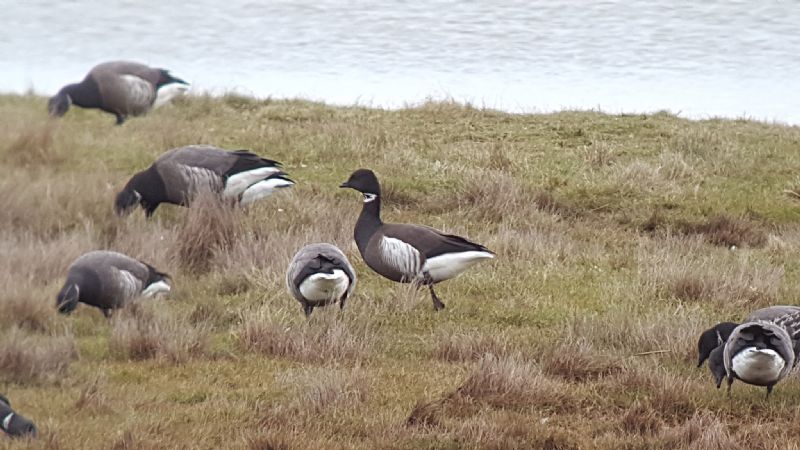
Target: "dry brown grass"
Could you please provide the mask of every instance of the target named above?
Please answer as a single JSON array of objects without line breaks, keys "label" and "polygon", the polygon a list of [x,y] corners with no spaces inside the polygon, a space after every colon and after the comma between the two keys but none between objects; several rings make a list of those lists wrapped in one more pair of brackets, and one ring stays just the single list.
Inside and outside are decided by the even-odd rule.
[{"label": "dry brown grass", "polygon": [[452,362],[478,361],[488,354],[503,357],[519,352],[519,346],[513,343],[509,336],[503,333],[489,335],[478,332],[461,332],[453,330],[438,332],[436,338],[437,345],[434,356],[440,360]]},{"label": "dry brown grass", "polygon": [[637,253],[639,275],[647,296],[656,296],[660,295],[691,301],[708,301],[723,305],[737,304],[755,306],[773,304],[777,301],[785,272],[782,267],[750,259],[748,253],[737,253],[733,251],[711,249],[697,239],[685,238],[664,238],[658,240],[646,241]]},{"label": "dry brown grass", "polygon": [[216,256],[232,249],[242,234],[239,208],[221,200],[217,195],[209,192],[202,192],[197,194],[192,201],[192,205],[183,216],[172,251],[177,262],[185,270],[197,273],[204,273],[210,270]]},{"label": "dry brown grass", "polygon": [[736,450],[750,447],[740,445],[729,432],[725,423],[713,414],[706,412],[700,412],[679,425],[663,430],[660,444],[664,449],[684,448],[694,450]]},{"label": "dry brown grass", "polygon": [[22,292],[20,288],[6,293],[0,300],[0,326],[6,328],[17,326],[28,330],[42,332],[53,329],[57,321],[57,316],[54,299],[45,298],[42,291]]},{"label": "dry brown grass", "polygon": [[10,163],[17,165],[28,166],[34,165],[51,166],[57,165],[63,162],[64,158],[55,151],[54,145],[54,136],[58,127],[56,122],[52,121],[39,124],[31,124],[20,129],[14,139],[9,142],[5,150],[4,158]]},{"label": "dry brown grass", "polygon": [[570,385],[547,377],[534,365],[518,357],[500,358],[487,354],[477,364],[476,368],[456,390],[454,398],[465,399],[484,403],[497,408],[509,408],[532,407],[554,411],[565,412],[580,406],[570,394]]},{"label": "dry brown grass", "polygon": [[343,319],[349,316],[338,317],[334,314],[316,314],[306,323],[292,323],[287,314],[295,315],[299,312],[277,311],[269,311],[265,308],[256,314],[245,318],[238,338],[245,348],[269,356],[286,358],[302,362],[360,361],[368,358],[374,339],[372,329],[361,321]]},{"label": "dry brown grass", "polygon": [[[22,412],[41,424],[38,443],[0,442],[2,448],[124,448],[248,448],[350,449],[463,448],[660,449],[746,446],[765,450],[796,446],[798,382],[787,379],[766,403],[761,389],[741,386],[730,401],[710,383],[707,371],[695,368],[698,332],[721,320],[737,320],[755,306],[798,303],[799,211],[783,189],[796,190],[798,128],[722,120],[689,122],[668,114],[621,116],[575,112],[541,115],[512,115],[446,102],[395,111],[329,107],[318,103],[226,97],[185,98],[170,107],[114,128],[101,112],[76,110],[48,130],[43,98],[0,96],[0,165],[5,171],[0,183],[3,213],[0,217],[0,327],[11,327],[21,340],[36,341],[24,351],[36,354],[69,335],[81,359],[51,379],[17,382],[9,377],[4,388]],[[202,142],[251,150],[282,162],[299,185],[251,206],[230,211],[165,205],[148,221],[140,211],[122,220],[113,214],[113,197],[127,179],[168,148]],[[481,242],[498,253],[496,258],[437,288],[449,308],[434,315],[427,292],[387,281],[366,268],[353,243],[353,227],[362,204],[358,194],[336,188],[357,167],[372,167],[384,182],[384,219],[388,222],[425,224]],[[173,275],[174,289],[168,301],[142,303],[145,312],[121,311],[111,322],[87,307],[68,318],[54,317],[53,301],[70,262],[83,252],[103,248],[122,251]],[[361,280],[343,315],[336,307],[317,310],[308,322],[283,285],[286,266],[297,248],[319,240],[339,245],[352,260]],[[645,234],[636,227],[651,218]]]},{"label": "dry brown grass", "polygon": [[73,336],[68,333],[48,335],[37,335],[29,334],[13,325],[0,336],[0,377],[13,382],[22,384],[29,383],[58,383],[68,375],[70,365],[72,361],[78,358],[78,350]]},{"label": "dry brown grass", "polygon": [[711,217],[705,222],[693,224],[682,224],[681,227],[685,233],[702,235],[706,241],[714,245],[729,247],[733,246],[738,247],[748,247],[759,248],[764,246],[767,241],[767,234],[763,226],[753,221],[721,214]]},{"label": "dry brown grass", "polygon": [[112,328],[109,344],[110,352],[121,358],[131,360],[140,360],[154,358],[176,364],[184,363],[193,358],[207,354],[209,347],[209,328],[203,324],[191,324],[183,317],[168,311],[166,305],[159,305],[156,301],[149,305],[137,304],[116,311],[112,320]]},{"label": "dry brown grass", "polygon": [[328,367],[321,367],[289,371],[281,375],[279,381],[283,383],[287,392],[291,393],[291,400],[288,408],[295,411],[299,414],[314,415],[332,409],[352,409],[366,400],[369,392],[369,381],[364,370],[359,368],[351,369],[340,369]]}]

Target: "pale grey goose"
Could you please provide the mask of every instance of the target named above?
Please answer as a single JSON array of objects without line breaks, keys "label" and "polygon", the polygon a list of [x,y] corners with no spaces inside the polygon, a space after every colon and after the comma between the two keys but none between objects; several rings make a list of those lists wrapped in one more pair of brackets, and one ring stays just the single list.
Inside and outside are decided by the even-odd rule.
[{"label": "pale grey goose", "polygon": [[339,186],[343,188],[351,188],[362,193],[364,198],[363,208],[355,226],[354,237],[359,251],[367,265],[378,274],[397,282],[413,282],[428,286],[436,311],[445,307],[434,291],[434,284],[457,276],[470,267],[480,261],[493,258],[494,254],[484,246],[455,235],[449,235],[425,226],[405,224],[386,224],[380,218],[381,196],[380,185],[376,176],[370,169],[359,169],[352,173],[348,180]]},{"label": "pale grey goose", "polygon": [[4,396],[0,394],[0,430],[12,437],[23,437],[27,436],[34,437],[38,436],[36,427],[32,421],[20,415],[12,409],[9,400]]},{"label": "pale grey goose", "polygon": [[58,294],[56,304],[59,312],[66,314],[73,312],[79,302],[96,307],[108,317],[113,309],[120,308],[140,297],[150,297],[162,292],[169,292],[171,288],[168,275],[143,262],[123,254],[111,251],[91,251],[79,257],[69,266],[66,281]]},{"label": "pale grey goose", "polygon": [[315,308],[339,301],[340,309],[344,309],[345,303],[355,287],[357,279],[355,271],[345,254],[336,246],[326,243],[318,243],[305,246],[296,253],[289,266],[286,275],[286,282],[289,292],[301,303],[304,313],[309,317]]},{"label": "pale grey goose", "polygon": [[[718,388],[723,378],[727,378],[729,392],[734,379],[739,379],[746,383],[766,387],[768,397],[775,385],[789,373],[797,362],[797,353],[800,349],[797,340],[800,335],[800,307],[792,306],[775,306],[757,310],[750,314],[742,324],[735,326],[725,338],[721,332],[716,335],[719,345],[710,352],[709,366]],[[714,329],[719,329],[722,324],[718,324]],[[706,330],[705,335],[711,330]]]},{"label": "pale grey goose", "polygon": [[127,61],[112,61],[99,64],[93,68],[80,83],[66,85],[54,96],[49,99],[48,106],[49,113],[53,116],[60,117],[64,115],[72,104],[85,108],[96,108],[115,115],[119,126],[129,116],[137,116],[145,114],[157,104],[161,104],[166,102],[162,88],[167,85],[180,85],[184,90],[188,83],[171,75],[166,69],[154,68],[139,63]]},{"label": "pale grey goose", "polygon": [[147,216],[151,216],[161,202],[189,206],[194,195],[203,189],[209,189],[220,194],[224,198],[231,199],[243,205],[249,204],[268,196],[278,189],[292,186],[294,182],[281,170],[279,162],[263,158],[246,150],[228,151],[211,145],[191,145],[169,150],[162,155],[147,169],[134,175],[117,196],[115,202],[115,209],[118,215],[126,215],[139,205],[144,209]]}]

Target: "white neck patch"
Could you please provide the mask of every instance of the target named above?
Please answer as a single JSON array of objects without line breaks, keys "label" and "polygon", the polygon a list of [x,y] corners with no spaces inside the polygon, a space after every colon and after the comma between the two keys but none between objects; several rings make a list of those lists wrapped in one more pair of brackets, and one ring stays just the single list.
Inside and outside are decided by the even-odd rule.
[{"label": "white neck patch", "polygon": [[378,196],[376,194],[368,193],[362,193],[364,197],[364,198],[363,202],[366,203],[374,201]]},{"label": "white neck patch", "polygon": [[13,418],[15,414],[14,413],[10,413],[3,419],[2,424],[2,428],[5,430],[7,430],[9,426],[11,421]]}]

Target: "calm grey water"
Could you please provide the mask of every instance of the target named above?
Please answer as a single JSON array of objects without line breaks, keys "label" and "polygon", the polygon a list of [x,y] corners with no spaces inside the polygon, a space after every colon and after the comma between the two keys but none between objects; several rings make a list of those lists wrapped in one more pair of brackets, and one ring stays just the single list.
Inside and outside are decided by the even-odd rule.
[{"label": "calm grey water", "polygon": [[610,112],[637,112],[667,109],[687,117],[727,116],[800,123],[800,6],[793,2],[711,0],[690,2],[574,1],[568,3],[543,0],[472,1],[422,0],[390,2],[303,0],[261,2],[244,0],[149,1],[67,0],[0,0],[0,91],[53,93],[63,84],[78,80],[97,62],[112,59],[132,59],[172,69],[175,74],[193,82],[193,91],[219,93],[235,91],[260,97],[302,97],[334,103],[397,107],[431,98],[449,98],[519,112],[598,108]]}]

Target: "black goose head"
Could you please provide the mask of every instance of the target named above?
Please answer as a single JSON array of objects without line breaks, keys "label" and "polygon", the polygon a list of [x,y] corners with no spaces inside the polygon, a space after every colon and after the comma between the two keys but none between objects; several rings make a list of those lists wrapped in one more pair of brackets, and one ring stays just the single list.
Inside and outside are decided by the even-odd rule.
[{"label": "black goose head", "polygon": [[27,436],[36,437],[38,431],[32,421],[18,414],[11,408],[10,403],[5,396],[0,395],[0,429],[12,437],[20,437]]},{"label": "black goose head", "polygon": [[698,342],[698,367],[701,367],[712,351],[727,340],[738,324],[730,322],[722,322],[709,329],[705,330],[701,335]]},{"label": "black goose head", "polygon": [[378,180],[374,172],[368,169],[358,169],[350,175],[349,179],[340,185],[340,188],[350,188],[360,192],[364,195],[366,203],[380,196],[381,190]]},{"label": "black goose head", "polygon": [[123,217],[128,215],[141,203],[142,197],[138,192],[129,185],[117,194],[115,201],[115,211],[118,216]]},{"label": "black goose head", "polygon": [[59,313],[65,314],[69,314],[76,309],[79,301],[80,289],[77,283],[68,280],[57,295],[56,304]]},{"label": "black goose head", "polygon": [[72,103],[72,99],[68,92],[70,86],[66,86],[60,90],[57,94],[48,100],[48,110],[51,117],[63,117],[69,109]]}]

